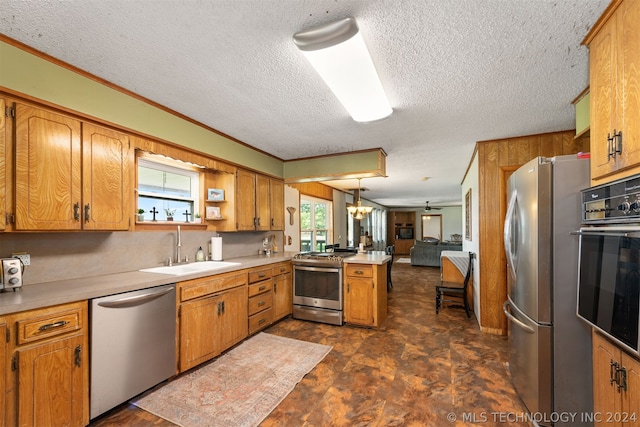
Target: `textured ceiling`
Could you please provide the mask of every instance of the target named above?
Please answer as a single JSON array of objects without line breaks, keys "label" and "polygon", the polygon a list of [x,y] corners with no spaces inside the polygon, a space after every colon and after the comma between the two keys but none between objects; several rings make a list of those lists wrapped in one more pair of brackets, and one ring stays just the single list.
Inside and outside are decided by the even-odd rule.
[{"label": "textured ceiling", "polygon": [[[428,199],[432,206],[461,205],[460,185],[477,141],[571,129],[576,125],[572,101],[588,84],[588,50],[580,43],[607,5],[609,0],[174,0],[3,0],[0,4],[0,32],[8,36],[181,113],[283,160],[380,147],[387,153],[387,178],[363,179],[363,197],[386,206],[423,206]],[[369,125],[354,122],[293,44],[292,35],[300,30],[348,16],[356,17],[395,113],[389,118]],[[357,187],[357,180],[328,183],[346,189]]]}]

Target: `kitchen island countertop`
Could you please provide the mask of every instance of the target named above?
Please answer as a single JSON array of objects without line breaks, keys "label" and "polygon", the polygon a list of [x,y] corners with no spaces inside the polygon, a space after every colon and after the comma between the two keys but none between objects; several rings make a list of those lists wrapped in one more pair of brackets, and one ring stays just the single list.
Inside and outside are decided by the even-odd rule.
[{"label": "kitchen island countertop", "polygon": [[344,263],[351,264],[372,264],[381,265],[392,261],[392,256],[387,254],[383,251],[370,251],[363,253],[359,253],[353,256],[344,259]]},{"label": "kitchen island countertop", "polygon": [[224,260],[240,264],[211,271],[201,271],[179,276],[165,274],[134,271],[79,278],[25,285],[15,291],[0,292],[0,316],[19,312],[110,295],[153,287],[203,277],[251,268],[290,260],[298,252],[285,252],[268,255],[258,255],[226,259]]}]

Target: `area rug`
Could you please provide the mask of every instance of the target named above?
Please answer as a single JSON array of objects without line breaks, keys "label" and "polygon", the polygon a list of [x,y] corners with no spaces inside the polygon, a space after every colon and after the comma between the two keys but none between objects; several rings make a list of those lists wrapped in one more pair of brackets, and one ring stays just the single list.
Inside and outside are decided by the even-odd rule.
[{"label": "area rug", "polygon": [[199,426],[257,426],[293,389],[298,382],[309,372],[331,351],[333,347],[264,333],[259,333],[217,359],[203,367],[179,377],[165,385],[131,402],[142,409],[184,427]]},{"label": "area rug", "polygon": [[400,258],[396,260],[396,263],[409,263],[407,264],[411,263],[411,262],[410,258]]}]

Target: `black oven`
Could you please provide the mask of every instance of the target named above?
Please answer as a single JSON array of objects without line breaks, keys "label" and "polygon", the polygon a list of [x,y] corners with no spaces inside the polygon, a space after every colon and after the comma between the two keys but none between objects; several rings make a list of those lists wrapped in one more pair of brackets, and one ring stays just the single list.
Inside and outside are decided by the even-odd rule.
[{"label": "black oven", "polygon": [[640,354],[638,335],[640,320],[640,177],[634,177],[587,189],[582,192],[583,226],[580,230],[578,294],[577,315],[630,351],[636,354]]},{"label": "black oven", "polygon": [[623,229],[602,227],[601,229],[581,229],[580,235],[578,316],[582,318],[633,352],[639,355],[638,336],[638,327],[640,320],[640,229],[623,228]]}]

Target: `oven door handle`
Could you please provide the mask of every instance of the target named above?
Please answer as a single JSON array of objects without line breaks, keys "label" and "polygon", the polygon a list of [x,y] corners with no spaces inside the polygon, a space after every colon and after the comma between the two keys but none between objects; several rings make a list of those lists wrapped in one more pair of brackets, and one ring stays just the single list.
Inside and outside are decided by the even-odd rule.
[{"label": "oven door handle", "polygon": [[628,233],[620,232],[609,232],[605,230],[600,231],[596,231],[588,230],[590,231],[577,230],[579,231],[574,231],[570,233],[571,235],[586,236],[597,236],[620,237],[629,237]]},{"label": "oven door handle", "polygon": [[327,272],[340,272],[341,268],[323,267],[311,267],[298,265],[294,265],[294,270],[314,271]]}]

